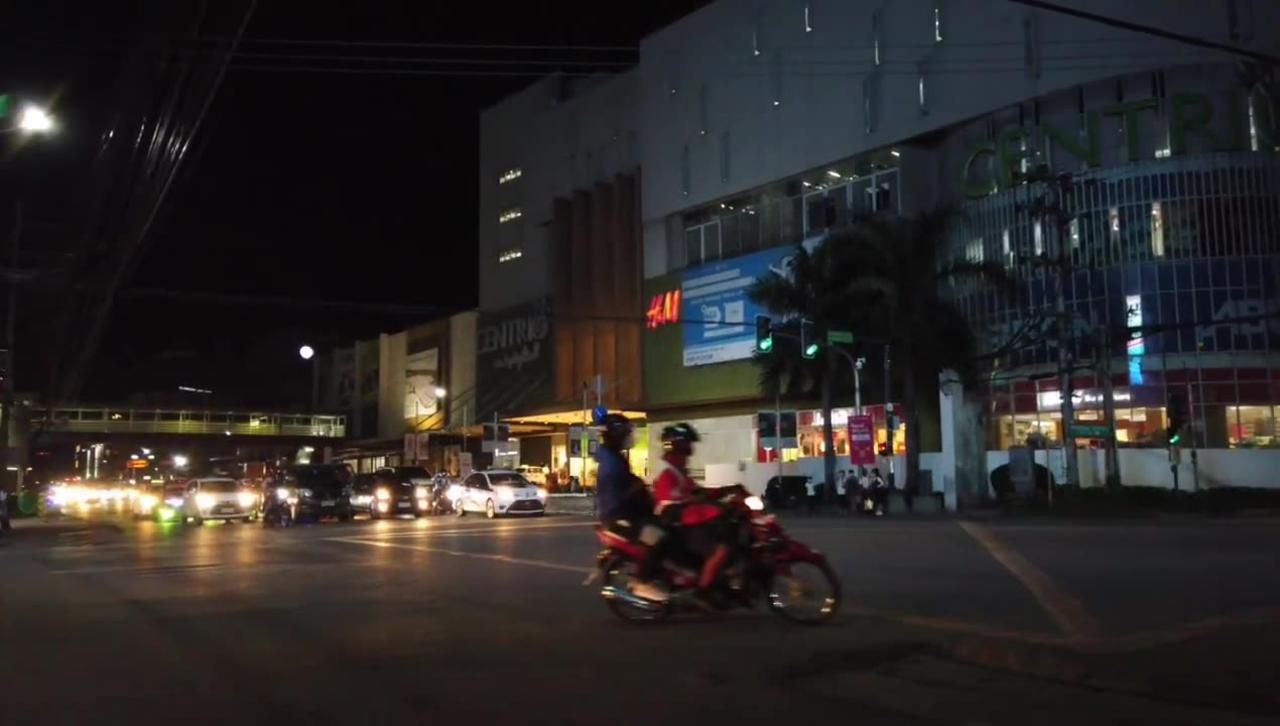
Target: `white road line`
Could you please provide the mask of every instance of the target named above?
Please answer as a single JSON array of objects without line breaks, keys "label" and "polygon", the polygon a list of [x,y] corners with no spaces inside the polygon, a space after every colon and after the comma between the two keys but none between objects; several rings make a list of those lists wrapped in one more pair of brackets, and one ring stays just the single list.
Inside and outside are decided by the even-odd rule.
[{"label": "white road line", "polygon": [[[507,533],[517,533],[525,531],[570,528],[583,528],[594,526],[594,522],[573,522],[571,523],[554,523],[519,525],[506,525],[485,528],[475,527],[467,527],[452,529],[437,529],[427,528],[408,531],[398,530],[389,530],[385,532],[377,532],[361,531],[353,534],[362,537],[393,538],[422,538],[437,535],[487,535]],[[343,541],[350,538],[334,537],[326,537],[331,541]]]},{"label": "white road line", "polygon": [[396,548],[468,558],[494,561],[506,564],[511,564],[570,572],[577,574],[585,574],[594,571],[589,567],[575,566],[557,562],[513,557],[502,555],[468,552],[444,548],[421,545],[413,545],[373,540],[353,538],[331,538],[330,541],[340,542],[385,548]]},{"label": "white road line", "polygon": [[49,574],[57,575],[84,574],[127,573],[142,575],[167,574],[176,574],[195,571],[205,571],[222,567],[222,564],[213,563],[205,564],[177,565],[135,566],[112,566],[90,567],[50,570]]}]

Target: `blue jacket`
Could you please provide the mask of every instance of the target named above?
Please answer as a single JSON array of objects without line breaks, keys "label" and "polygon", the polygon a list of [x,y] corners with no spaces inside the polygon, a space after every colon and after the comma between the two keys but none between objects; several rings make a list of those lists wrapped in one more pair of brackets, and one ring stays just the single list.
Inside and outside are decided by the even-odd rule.
[{"label": "blue jacket", "polygon": [[600,445],[596,452],[595,458],[598,464],[597,481],[597,510],[600,518],[605,520],[626,518],[632,515],[635,508],[630,492],[635,477],[631,473],[628,460],[615,451]]}]

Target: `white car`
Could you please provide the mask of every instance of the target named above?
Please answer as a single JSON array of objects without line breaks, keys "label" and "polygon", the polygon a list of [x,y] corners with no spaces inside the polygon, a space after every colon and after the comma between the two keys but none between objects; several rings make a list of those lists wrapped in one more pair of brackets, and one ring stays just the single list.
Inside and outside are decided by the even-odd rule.
[{"label": "white car", "polygon": [[491,518],[503,515],[541,515],[545,513],[547,491],[536,486],[518,472],[507,470],[492,470],[481,472],[475,472],[466,477],[461,484],[453,485],[450,493],[455,513],[462,516],[469,512],[480,512]]},{"label": "white car", "polygon": [[201,478],[188,481],[182,514],[199,526],[208,520],[227,520],[238,519],[248,522],[256,518],[259,500],[257,493],[246,488],[237,481],[229,478]]}]

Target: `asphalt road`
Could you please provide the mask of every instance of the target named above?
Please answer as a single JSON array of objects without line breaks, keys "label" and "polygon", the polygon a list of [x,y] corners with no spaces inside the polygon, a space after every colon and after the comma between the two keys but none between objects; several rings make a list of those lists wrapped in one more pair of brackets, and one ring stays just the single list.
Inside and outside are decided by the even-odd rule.
[{"label": "asphalt road", "polygon": [[1280,710],[1280,670],[1274,667],[1280,631],[1280,523],[1273,520],[1191,520],[1092,524],[1033,521],[880,520],[794,517],[786,521],[793,534],[831,554],[848,596],[838,621],[820,628],[797,627],[763,611],[683,618],[651,628],[615,621],[593,589],[581,585],[597,549],[588,520],[571,515],[494,523],[478,518],[328,524],[273,531],[242,524],[163,528],[148,522],[67,530],[21,522],[14,542],[0,550],[0,724],[269,723],[535,723],[580,724],[777,722],[816,719],[873,724],[1273,723]]}]

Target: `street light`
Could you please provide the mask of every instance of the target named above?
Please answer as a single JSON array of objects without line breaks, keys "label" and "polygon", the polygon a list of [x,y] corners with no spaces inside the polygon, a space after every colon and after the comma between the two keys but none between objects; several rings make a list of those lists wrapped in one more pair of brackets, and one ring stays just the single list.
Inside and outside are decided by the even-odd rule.
[{"label": "street light", "polygon": [[447,395],[447,391],[442,387],[436,387],[434,390],[434,394],[436,399],[443,399]]},{"label": "street light", "polygon": [[176,454],[172,458],[174,467],[177,469],[185,469],[190,461],[186,455]]},{"label": "street light", "polygon": [[298,353],[303,360],[310,360],[314,357],[315,353],[314,349],[309,345],[304,344],[299,348]]},{"label": "street light", "polygon": [[55,130],[55,123],[53,118],[44,108],[31,104],[27,104],[19,112],[17,128],[23,132],[35,134],[49,133]]}]

